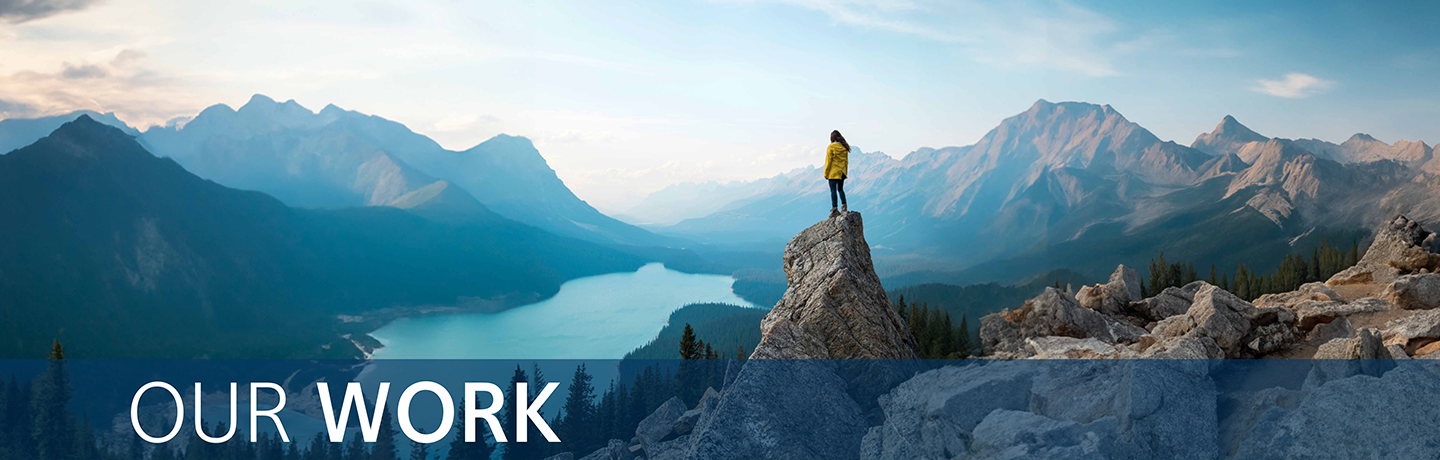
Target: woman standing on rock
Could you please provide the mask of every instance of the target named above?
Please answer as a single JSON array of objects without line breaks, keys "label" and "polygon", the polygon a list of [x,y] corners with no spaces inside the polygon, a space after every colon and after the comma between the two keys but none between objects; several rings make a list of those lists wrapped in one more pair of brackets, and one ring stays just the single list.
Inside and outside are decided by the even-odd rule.
[{"label": "woman standing on rock", "polygon": [[[847,176],[849,145],[839,131],[835,129],[830,136],[831,144],[828,146],[824,168],[824,176],[827,180],[829,185],[832,204],[832,208],[829,218],[838,217],[842,212],[848,212],[848,206],[843,188],[843,183]],[[840,207],[837,211],[837,192],[838,194],[838,203]]]}]

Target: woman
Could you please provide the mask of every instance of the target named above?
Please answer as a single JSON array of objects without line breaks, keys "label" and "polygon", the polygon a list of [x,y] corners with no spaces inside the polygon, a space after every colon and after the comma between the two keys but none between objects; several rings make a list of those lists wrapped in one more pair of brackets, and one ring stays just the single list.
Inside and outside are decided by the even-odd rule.
[{"label": "woman", "polygon": [[[832,205],[830,218],[838,217],[842,212],[848,212],[848,206],[843,188],[843,183],[847,176],[849,145],[839,131],[835,129],[830,136],[831,143],[827,150],[823,176],[827,179],[830,190]],[[837,192],[839,208],[837,211]]]}]

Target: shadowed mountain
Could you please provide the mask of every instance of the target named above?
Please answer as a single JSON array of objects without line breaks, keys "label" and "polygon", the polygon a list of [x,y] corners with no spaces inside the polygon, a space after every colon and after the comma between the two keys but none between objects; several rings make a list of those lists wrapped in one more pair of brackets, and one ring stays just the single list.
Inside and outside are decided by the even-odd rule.
[{"label": "shadowed mountain", "polygon": [[0,155],[5,153],[30,144],[54,131],[62,125],[84,115],[97,122],[120,129],[131,135],[139,135],[138,131],[121,121],[112,113],[99,113],[87,110],[82,110],[63,115],[29,119],[8,119],[0,120]]},{"label": "shadowed mountain", "polygon": [[[213,358],[352,357],[361,353],[342,334],[352,333],[337,316],[399,306],[441,305],[497,309],[551,296],[566,279],[638,268],[643,262],[637,257],[591,243],[556,236],[488,213],[457,223],[439,222],[389,207],[312,210],[291,208],[262,193],[227,188],[187,172],[174,159],[153,157],[132,136],[83,116],[30,145],[0,157],[0,241],[0,357],[40,357],[57,336],[75,357]],[[459,199],[442,183],[416,191],[431,196],[411,198],[440,208]]]}]

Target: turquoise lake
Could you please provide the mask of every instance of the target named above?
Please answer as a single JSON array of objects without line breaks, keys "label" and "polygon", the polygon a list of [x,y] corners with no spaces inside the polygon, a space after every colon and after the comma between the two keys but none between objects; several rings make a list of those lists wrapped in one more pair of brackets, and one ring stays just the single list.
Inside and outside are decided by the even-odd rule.
[{"label": "turquoise lake", "polygon": [[666,323],[670,313],[688,303],[726,303],[750,307],[754,305],[736,296],[731,289],[734,279],[728,276],[688,274],[668,269],[658,263],[650,263],[635,272],[609,274],[576,279],[564,283],[557,294],[550,299],[496,313],[461,314],[396,320],[371,334],[385,346],[374,353],[376,359],[491,359],[514,360],[579,359],[620,359],[626,353],[651,341]]}]

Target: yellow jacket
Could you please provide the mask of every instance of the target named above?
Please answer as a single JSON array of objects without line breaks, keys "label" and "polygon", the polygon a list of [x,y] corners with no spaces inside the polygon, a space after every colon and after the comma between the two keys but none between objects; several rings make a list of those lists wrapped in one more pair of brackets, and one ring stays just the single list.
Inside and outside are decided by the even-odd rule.
[{"label": "yellow jacket", "polygon": [[824,177],[828,179],[845,179],[848,171],[848,150],[837,142],[830,144],[827,150],[826,159],[824,169]]}]

